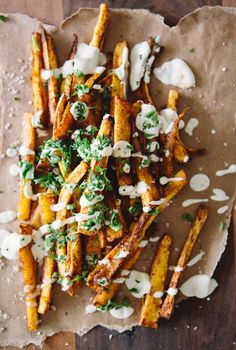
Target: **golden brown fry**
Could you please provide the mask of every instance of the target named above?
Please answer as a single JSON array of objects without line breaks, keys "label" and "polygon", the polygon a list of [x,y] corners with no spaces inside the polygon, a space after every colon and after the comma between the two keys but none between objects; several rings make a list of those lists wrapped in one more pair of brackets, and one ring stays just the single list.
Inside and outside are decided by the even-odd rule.
[{"label": "golden brown fry", "polygon": [[176,111],[177,107],[176,108],[177,101],[179,97],[179,95],[177,91],[178,90],[170,89],[169,92],[167,106],[167,108],[170,108]]},{"label": "golden brown fry", "polygon": [[[66,271],[66,276],[73,279],[75,277],[79,275],[81,275],[82,269],[82,251],[81,236],[78,232],[77,229],[77,225],[78,224],[74,223],[67,226],[68,235],[70,238],[67,242],[67,255],[65,271]],[[76,288],[77,287],[81,287],[82,285],[82,280],[73,283],[73,285],[69,288],[68,292],[71,296],[75,294]]]},{"label": "golden brown fry", "polygon": [[102,252],[98,235],[93,235],[95,236],[86,236],[85,239],[85,256],[88,263],[89,270],[94,265],[89,263],[93,260],[95,260],[96,261],[101,258]]},{"label": "golden brown fry", "polygon": [[41,34],[36,32],[32,34],[32,87],[33,97],[34,111],[37,112],[41,111],[40,122],[43,126],[47,125],[48,120],[47,109],[47,90],[42,80],[41,75],[41,71],[43,68],[43,57],[42,53]]},{"label": "golden brown fry", "polygon": [[[112,134],[113,126],[113,119],[110,117],[106,118],[104,118],[101,123],[97,138],[104,136],[111,138]],[[107,166],[109,156],[105,156],[98,160],[92,159],[91,162],[90,167],[93,172],[96,173],[96,169],[97,167],[106,168]],[[98,234],[98,231],[86,230],[83,225],[83,221],[82,223],[78,223],[78,228],[79,232],[85,234],[89,235],[93,235]],[[85,207],[81,207],[81,213],[83,214],[87,214],[88,212],[89,207],[87,206]],[[88,181],[89,183],[89,179],[88,177]],[[99,237],[102,238],[102,236]]]},{"label": "golden brown fry", "polygon": [[137,221],[132,226],[131,234],[125,237],[107,254],[105,258],[111,262],[111,267],[104,264],[98,265],[95,268],[89,275],[87,281],[87,285],[98,292],[99,292],[104,288],[99,283],[100,280],[105,278],[107,282],[106,288],[111,281],[114,275],[122,266],[124,262],[124,257],[119,257],[121,252],[125,252],[128,254],[127,257],[131,255],[132,250],[137,248],[138,245],[145,235],[146,231],[150,226],[159,213],[163,210],[170,201],[187,183],[185,171],[181,170],[174,176],[183,178],[183,180],[170,183],[167,189],[165,200],[158,206],[155,208],[157,209],[153,215],[149,215],[145,213],[142,213]]},{"label": "golden brown fry", "polygon": [[[120,97],[121,98],[125,98],[125,88],[126,88],[122,82],[114,71],[114,69],[116,69],[122,65],[123,61],[123,53],[125,48],[127,48],[127,44],[126,41],[121,41],[117,43],[114,52],[113,61],[113,65],[112,84],[112,89],[111,96],[112,94],[112,99],[116,96]],[[112,101],[113,107],[114,105],[114,101]],[[111,113],[113,115],[112,110]]]},{"label": "golden brown fry", "polygon": [[109,17],[108,19],[109,12],[108,14],[108,7],[106,3],[102,3],[100,6],[98,20],[93,33],[93,37],[89,45],[95,47],[99,48],[100,50],[101,51],[103,47],[105,36],[106,31],[107,29]]},{"label": "golden brown fry", "polygon": [[[52,290],[52,276],[55,271],[56,265],[56,260],[52,258],[51,252],[49,252],[47,256],[44,259],[43,275],[42,280],[41,292],[38,311],[40,314],[44,314],[49,308],[51,300]],[[54,204],[56,201],[56,195],[52,193],[47,192],[40,195],[39,199],[39,203],[41,211],[41,216],[42,224],[48,224],[55,220],[55,213],[50,209],[50,205]]]},{"label": "golden brown fry", "polygon": [[68,136],[67,134],[68,130],[70,130],[75,122],[75,120],[73,116],[70,112],[71,104],[69,101],[66,105],[62,115],[61,120],[57,125],[57,126],[53,131],[53,139],[60,139],[64,138]]},{"label": "golden brown fry", "polygon": [[[23,120],[22,145],[28,149],[29,149],[34,152],[35,151],[36,141],[36,129],[32,127],[32,114],[30,113],[24,113]],[[25,220],[23,221],[29,220],[31,212],[31,199],[25,196],[25,190],[26,186],[31,186],[31,180],[21,178],[20,191],[20,196],[18,206],[18,219],[21,220]],[[32,163],[34,166],[34,161],[35,155],[33,154],[27,154],[22,160],[22,161],[26,161]]]},{"label": "golden brown fry", "polygon": [[[22,270],[24,281],[25,296],[27,312],[28,326],[29,330],[32,331],[37,330],[38,326],[38,297],[37,282],[36,263],[33,256],[31,249],[31,241],[29,244],[19,250],[20,259],[22,263]],[[23,236],[26,235],[32,235],[32,226],[25,224],[20,224],[19,230],[19,234]]]},{"label": "golden brown fry", "polygon": [[148,294],[146,294],[142,307],[139,320],[139,325],[154,328],[158,328],[158,322],[162,299],[161,301],[161,297],[155,297],[153,293],[158,292],[164,293],[165,282],[168,271],[168,264],[172,239],[169,235],[164,235],[158,244],[157,248],[152,264],[151,268],[150,275],[151,288]]},{"label": "golden brown fry", "polygon": [[142,156],[146,153],[146,141],[143,135],[137,130],[135,123],[135,119],[140,109],[140,102],[138,102],[133,105],[132,110],[132,114],[133,118],[131,120],[132,130],[132,134],[137,133],[138,136],[132,138],[134,148],[136,155],[141,155],[141,157],[135,156],[133,161],[135,168],[135,172],[139,181],[143,181],[148,185],[148,189],[145,193],[141,195],[142,205],[147,208],[151,208],[152,206],[150,202],[158,200],[160,197],[157,187],[155,183],[155,179],[152,174],[149,168],[144,164],[145,160]]},{"label": "golden brown fry", "polygon": [[[109,285],[97,294],[95,296],[92,301],[92,303],[96,306],[101,306],[106,304],[113,298],[120,288],[122,284],[112,281]],[[128,270],[132,268],[139,258],[144,248],[137,248],[131,255],[128,260],[124,262],[123,268]],[[122,277],[121,275],[121,271],[119,271],[114,279]]]},{"label": "golden brown fry", "polygon": [[[185,268],[189,259],[195,243],[207,219],[209,210],[206,205],[200,205],[197,211],[186,240],[177,262],[177,266],[181,269]],[[175,297],[176,296],[167,294],[166,298],[165,298],[161,308],[160,315],[161,317],[169,319],[173,313]],[[183,274],[183,271],[178,272],[174,271],[170,280],[169,287],[174,289],[178,288],[179,283]]]},{"label": "golden brown fry", "polygon": [[38,230],[41,225],[41,212],[40,214],[41,210],[39,204],[35,209],[30,220],[30,224],[34,230]]},{"label": "golden brown fry", "polygon": [[164,153],[165,151],[162,170],[162,175],[166,176],[167,177],[172,177],[174,173],[174,146],[176,139],[178,131],[180,121],[184,116],[186,111],[185,109],[178,117],[175,121],[172,129],[168,135],[167,136],[166,141],[164,147]]},{"label": "golden brown fry", "polygon": [[[42,28],[42,43],[43,57],[44,65],[45,69],[54,71],[53,70],[58,68],[57,56],[56,53],[52,37],[46,32],[44,28]],[[56,107],[58,102],[59,88],[58,84],[58,80],[59,79],[54,76],[50,76],[50,77],[47,82],[48,86],[48,99],[49,107],[50,121],[53,126],[54,123]]]},{"label": "golden brown fry", "polygon": [[119,201],[120,200],[117,201],[113,192],[107,192],[105,195],[105,203],[109,209],[109,210],[113,210],[117,213],[118,221],[120,225],[120,228],[116,230],[112,229],[110,226],[106,226],[105,231],[106,229],[106,240],[109,242],[113,242],[113,241],[122,237],[128,233],[128,232],[125,220],[123,216],[123,215]]},{"label": "golden brown fry", "polygon": [[[63,93],[69,98],[72,92],[71,90],[72,86],[72,75],[68,75],[67,77],[62,79],[60,87],[60,94],[64,94]],[[78,36],[75,34],[73,34],[74,38],[72,44],[72,45],[68,58],[68,60],[70,60],[74,58],[77,50],[78,40]]]}]

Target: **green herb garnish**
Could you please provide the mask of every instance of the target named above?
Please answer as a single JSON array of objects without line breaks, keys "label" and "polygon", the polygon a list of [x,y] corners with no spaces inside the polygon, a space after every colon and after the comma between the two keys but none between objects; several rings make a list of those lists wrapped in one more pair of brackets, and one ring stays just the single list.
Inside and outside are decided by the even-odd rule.
[{"label": "green herb garnish", "polygon": [[56,194],[59,194],[62,187],[65,183],[65,182],[62,176],[60,175],[56,175],[52,172],[50,172],[45,175],[41,176],[36,176],[34,179],[34,183],[39,185],[44,188],[49,189]]},{"label": "green herb garnish", "polygon": [[139,293],[138,289],[134,287],[134,288],[129,289],[130,292],[133,293]]},{"label": "green herb garnish", "polygon": [[122,225],[119,221],[119,219],[118,212],[115,210],[111,210],[110,213],[108,221],[109,221],[109,227],[116,232],[117,232],[122,229]]},{"label": "green herb garnish", "polygon": [[72,95],[73,96],[78,95],[79,98],[83,96],[85,94],[89,92],[89,87],[83,84],[78,84],[75,86],[75,90]]},{"label": "green herb garnish", "polygon": [[100,311],[105,312],[109,311],[113,309],[120,309],[122,307],[129,307],[130,305],[130,303],[128,299],[126,298],[125,297],[121,303],[117,303],[113,300],[109,300],[107,304],[97,307],[97,310]]},{"label": "green herb garnish", "polygon": [[21,179],[22,177],[25,182],[28,179],[32,180],[33,178],[34,180],[34,166],[31,162],[27,161],[19,161],[18,164],[20,169],[20,173]]},{"label": "green herb garnish", "polygon": [[141,213],[142,209],[142,204],[140,200],[138,199],[137,199],[134,205],[128,208],[128,212],[133,216],[137,216]]},{"label": "green herb garnish", "polygon": [[189,213],[183,213],[181,217],[182,219],[190,223],[194,222],[193,221],[193,216]]},{"label": "green herb garnish", "polygon": [[0,15],[0,21],[5,22],[9,19],[5,16],[3,15],[2,15]]},{"label": "green herb garnish", "polygon": [[220,222],[219,226],[219,230],[223,232],[225,228],[225,223],[224,222]]}]

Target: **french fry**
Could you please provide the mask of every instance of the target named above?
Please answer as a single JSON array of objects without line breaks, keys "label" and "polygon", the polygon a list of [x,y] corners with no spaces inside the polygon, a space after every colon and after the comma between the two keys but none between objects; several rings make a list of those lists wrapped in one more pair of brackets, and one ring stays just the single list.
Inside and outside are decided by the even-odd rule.
[{"label": "french fry", "polygon": [[[130,235],[125,237],[104,257],[110,261],[110,266],[104,265],[106,264],[97,265],[93,271],[89,275],[87,279],[87,285],[98,292],[99,292],[104,288],[98,283],[102,280],[106,282],[106,288],[111,281],[114,275],[124,263],[124,254],[126,258],[131,254],[132,250],[136,248],[145,235],[146,231],[150,226],[157,216],[166,206],[170,201],[187,183],[185,171],[181,170],[174,176],[183,178],[183,180],[170,183],[167,189],[165,198],[160,205],[155,208],[157,209],[153,215],[149,215],[145,213],[142,213],[139,218],[134,224],[131,231]],[[121,253],[125,252],[125,254]]]},{"label": "french fry", "polygon": [[[78,224],[74,223],[67,226],[67,231],[70,238],[67,242],[67,256],[65,269],[65,273],[68,277],[73,279],[75,277],[79,275],[81,275],[82,269],[82,245],[80,232],[79,234],[77,230],[77,225]],[[68,290],[69,295],[74,295],[76,287],[80,287],[82,286],[82,282],[81,280],[73,283],[73,284]]]},{"label": "french fry", "polygon": [[155,297],[155,292],[164,293],[165,282],[168,271],[168,264],[172,239],[169,235],[164,235],[158,244],[157,248],[152,264],[151,268],[150,275],[151,288],[148,294],[146,294],[141,310],[139,321],[139,325],[154,328],[158,328],[158,322],[162,299],[161,301],[161,297]]},{"label": "french fry", "polygon": [[151,208],[152,206],[150,202],[158,200],[160,197],[157,186],[156,186],[154,177],[151,172],[147,166],[143,166],[143,160],[142,155],[145,154],[146,148],[146,141],[143,136],[138,130],[135,125],[135,119],[140,109],[140,102],[138,102],[133,105],[132,110],[132,114],[133,118],[131,120],[132,130],[132,134],[138,133],[138,136],[132,138],[134,148],[137,155],[141,154],[141,157],[137,156],[134,158],[135,172],[139,181],[143,181],[148,185],[148,189],[145,193],[141,195],[142,205],[147,208]]},{"label": "french fry", "polygon": [[[104,118],[101,123],[97,138],[104,136],[111,137],[112,135],[113,125],[113,121],[111,117],[107,118]],[[97,167],[106,168],[107,166],[108,160],[108,156],[104,156],[99,160],[92,159],[91,162],[90,167],[92,171],[96,173],[96,169]],[[79,232],[85,234],[90,235],[94,235],[99,233],[97,231],[87,230],[83,227],[83,223],[78,223],[78,228]],[[86,207],[81,207],[81,213],[83,214],[87,214],[89,209],[86,205]],[[88,181],[89,183],[89,179],[88,177]],[[102,238],[101,235],[100,238]]]},{"label": "french fry", "polygon": [[[38,316],[38,299],[37,280],[36,263],[33,256],[31,249],[32,243],[30,242],[29,244],[19,249],[19,253],[22,264],[22,270],[24,281],[25,296],[27,313],[28,324],[28,328],[30,331],[34,331],[38,329],[38,325],[39,321]],[[19,230],[19,234],[23,236],[26,235],[32,235],[32,227],[27,224],[20,224]]]},{"label": "french fry", "polygon": [[[105,288],[102,290],[97,294],[95,296],[92,301],[92,303],[96,306],[101,306],[107,304],[109,300],[113,298],[120,288],[122,284],[120,283],[116,283],[114,280],[121,277],[121,269],[117,274],[113,281]],[[128,260],[124,262],[123,268],[128,270],[132,268],[139,258],[144,248],[137,248],[131,255]]]},{"label": "french fry", "polygon": [[32,88],[33,96],[34,112],[41,112],[40,123],[44,126],[46,126],[48,122],[47,103],[47,90],[42,80],[41,75],[41,71],[43,68],[43,59],[41,39],[41,34],[36,32],[32,34],[32,46],[31,44],[32,52]]},{"label": "french fry", "polygon": [[[195,243],[207,219],[209,210],[206,205],[200,205],[196,213],[186,240],[177,262],[177,266],[182,270],[185,268],[189,259]],[[175,299],[175,295],[171,295],[167,294],[161,307],[160,316],[164,318],[169,319],[173,312]],[[177,289],[183,274],[183,271],[174,271],[169,284],[169,288],[173,289]]]},{"label": "french fry", "polygon": [[[85,236],[85,257],[87,262],[88,262],[94,258],[97,260],[101,258],[102,252],[98,235],[93,235],[95,236]],[[87,264],[89,265],[89,269],[91,270],[91,264]]]},{"label": "french fry", "polygon": [[[121,41],[117,43],[114,52],[113,61],[113,65],[112,84],[112,99],[116,96],[120,97],[121,98],[125,98],[125,91],[126,87],[122,84],[124,83],[122,82],[114,71],[114,69],[116,69],[122,65],[123,63],[123,51],[127,48],[127,44],[126,41]],[[112,112],[111,110],[111,114],[113,114]],[[113,100],[112,103],[113,105]]]},{"label": "french fry", "polygon": [[[41,292],[38,311],[41,314],[45,314],[48,309],[49,309],[51,301],[52,291],[52,276],[55,271],[56,265],[56,260],[51,256],[50,251],[44,259],[43,273],[42,280]],[[48,193],[41,193],[39,199],[39,203],[41,211],[41,216],[42,224],[48,224],[52,222],[55,218],[55,212],[52,211],[50,207],[53,204],[55,204],[57,198],[55,194],[46,192]]]},{"label": "french fry", "polygon": [[[29,162],[34,165],[35,153],[34,155],[35,150],[36,140],[36,132],[35,128],[32,127],[32,114],[30,113],[24,113],[23,119],[23,123],[22,144],[23,146],[32,151],[32,154],[28,154],[21,160]],[[25,191],[26,186],[31,186],[31,180],[29,179],[25,179],[21,178],[20,191],[20,196],[18,206],[18,211],[17,215],[19,220],[23,220],[25,221],[29,220],[31,212],[31,198],[27,197],[26,198]]]},{"label": "french fry", "polygon": [[94,29],[93,36],[91,41],[89,45],[95,47],[100,48],[98,49],[102,50],[104,42],[105,36],[105,34],[107,30],[108,22],[109,18],[108,7],[106,3],[102,3],[100,6],[99,14],[97,23]]},{"label": "french fry", "polygon": [[33,229],[38,230],[41,225],[41,216],[40,212],[41,210],[39,204],[35,209],[31,217],[30,221],[30,225],[31,225]]},{"label": "french fry", "polygon": [[[56,53],[52,37],[46,32],[44,28],[42,28],[42,35],[41,33],[42,40],[43,60],[45,69],[49,70],[53,70],[58,68],[57,56]],[[49,109],[50,121],[53,126],[54,123],[56,107],[58,102],[59,88],[58,84],[58,80],[59,79],[54,76],[50,76],[47,82],[48,86],[48,97]]]},{"label": "french fry", "polygon": [[176,138],[178,131],[180,119],[181,121],[184,116],[186,111],[183,111],[178,117],[175,121],[172,129],[168,135],[167,136],[166,141],[164,147],[164,153],[165,151],[164,157],[162,170],[162,174],[167,177],[172,177],[174,172],[174,146],[176,139]]},{"label": "french fry", "polygon": [[173,89],[170,89],[169,92],[168,97],[167,108],[171,108],[171,109],[175,110],[178,108],[176,107],[177,101],[179,97],[178,91]]}]

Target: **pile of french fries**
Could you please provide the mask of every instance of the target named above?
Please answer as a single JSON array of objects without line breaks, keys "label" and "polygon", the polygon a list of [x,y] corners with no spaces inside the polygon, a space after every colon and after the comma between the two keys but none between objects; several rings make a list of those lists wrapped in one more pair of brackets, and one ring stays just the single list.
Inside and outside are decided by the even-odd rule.
[{"label": "pile of french fries", "polygon": [[[50,307],[54,282],[59,282],[66,293],[73,297],[85,283],[96,292],[92,302],[98,308],[107,304],[114,298],[122,285],[115,280],[120,277],[123,269],[130,270],[138,260],[144,249],[140,244],[150,226],[170,202],[187,183],[186,173],[182,168],[175,173],[175,167],[186,162],[192,155],[204,153],[187,147],[181,142],[179,134],[179,124],[185,113],[185,110],[177,118],[171,131],[166,135],[162,134],[156,140],[160,146],[155,155],[163,158],[163,163],[151,163],[143,167],[143,157],[114,157],[110,155],[99,155],[99,145],[108,148],[121,141],[125,141],[131,145],[133,152],[147,156],[147,138],[136,128],[135,119],[141,108],[141,99],[145,103],[153,104],[148,84],[142,79],[139,89],[133,93],[129,92],[129,101],[122,82],[114,72],[123,62],[123,50],[127,45],[126,41],[121,41],[116,44],[113,54],[108,54],[104,72],[86,76],[81,72],[76,72],[65,77],[50,76],[46,83],[42,80],[41,73],[42,69],[55,70],[59,67],[52,37],[42,27],[40,32],[32,33],[32,85],[34,108],[34,114],[24,113],[23,146],[33,151],[21,159],[21,179],[18,217],[21,222],[19,230],[21,234],[28,234],[46,227],[44,264],[41,277],[31,250],[32,242],[20,249],[20,257],[22,262],[29,331],[37,330],[39,320],[39,314],[44,315]],[[169,289],[176,290],[195,243],[208,215],[207,206],[200,206],[193,221],[184,246],[176,264],[181,268],[179,272],[173,272],[166,295],[166,282],[172,237],[165,233],[158,243],[156,251],[150,271],[151,288],[144,298],[140,313],[139,324],[143,326],[157,328],[159,317],[170,318],[174,307],[175,293],[168,293]],[[102,51],[108,24],[108,6],[102,3],[93,36],[89,45]],[[124,186],[134,186],[138,182],[146,182],[147,189],[138,199],[120,195],[118,189]],[[36,137],[36,129],[32,119],[38,117],[38,126],[51,130],[51,138],[38,148]],[[75,120],[70,110],[74,102],[79,102],[82,107],[87,106],[88,114],[86,119]],[[167,108],[177,109],[178,92],[170,89],[167,104]],[[159,180],[161,176],[176,177],[179,181],[172,181],[161,187]],[[75,35],[69,59],[74,57],[77,47],[77,36]],[[37,198],[27,195],[32,185]],[[94,204],[86,206],[86,200],[95,198]],[[155,43],[151,37],[148,41],[151,49]],[[86,153],[90,149],[94,146],[95,152]],[[144,206],[150,208],[148,212],[143,211]],[[162,292],[160,296],[154,296],[157,291]],[[59,210],[52,210],[58,204]],[[41,280],[41,288],[36,287]],[[81,220],[70,220],[75,217]],[[125,167],[131,171],[124,171]]]}]

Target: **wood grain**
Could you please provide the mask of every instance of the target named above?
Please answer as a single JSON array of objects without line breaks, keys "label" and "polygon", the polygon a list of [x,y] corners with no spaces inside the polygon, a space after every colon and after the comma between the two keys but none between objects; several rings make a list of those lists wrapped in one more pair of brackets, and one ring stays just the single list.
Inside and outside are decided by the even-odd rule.
[{"label": "wood grain", "polygon": [[[218,266],[215,277],[220,284],[215,293],[211,296],[210,300],[190,299],[181,303],[170,321],[161,321],[159,330],[146,329],[137,327],[133,330],[120,334],[114,331],[110,331],[101,327],[97,327],[83,337],[75,336],[71,333],[61,333],[46,340],[43,350],[65,349],[72,350],[124,350],[128,349],[133,350],[204,350],[231,350],[236,349],[236,324],[235,320],[236,308],[236,275],[234,269],[233,228],[231,224],[228,245]],[[12,13],[18,12],[25,13],[39,18],[47,23],[58,24],[65,18],[82,7],[96,7],[103,1],[93,0],[0,0],[0,11]],[[151,0],[147,1],[135,0],[114,0],[109,2],[110,8],[145,8],[155,13],[159,13],[165,17],[165,22],[170,25],[176,25],[181,17],[201,6],[210,5],[236,6],[236,0]],[[28,346],[28,350],[40,350],[34,346]],[[17,350],[15,347],[7,350]]]}]

